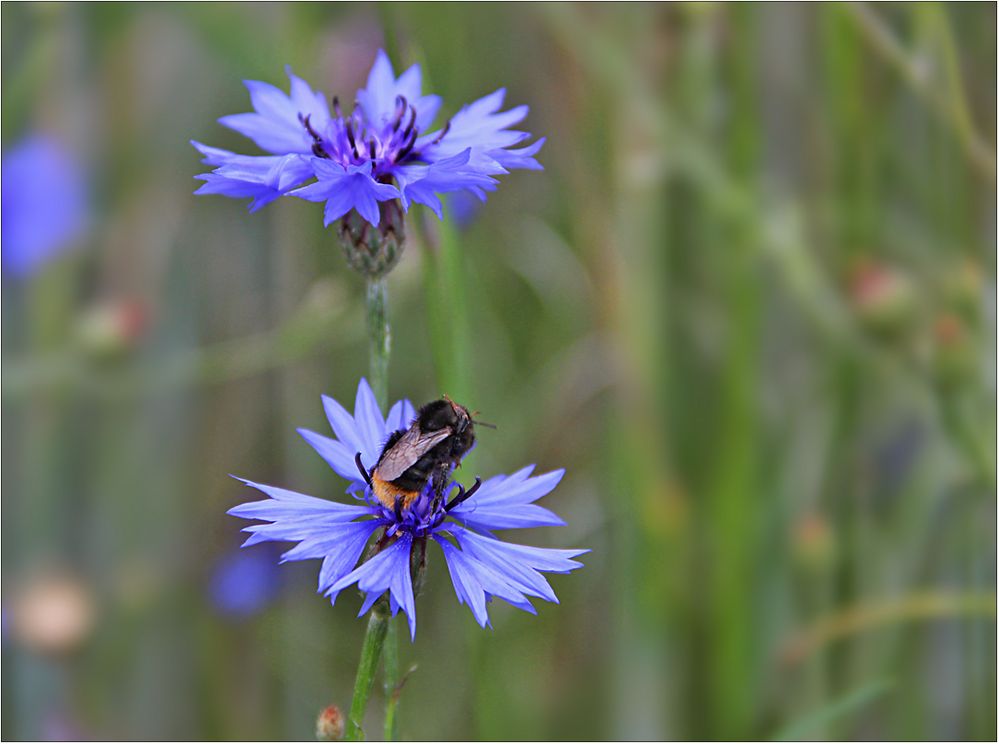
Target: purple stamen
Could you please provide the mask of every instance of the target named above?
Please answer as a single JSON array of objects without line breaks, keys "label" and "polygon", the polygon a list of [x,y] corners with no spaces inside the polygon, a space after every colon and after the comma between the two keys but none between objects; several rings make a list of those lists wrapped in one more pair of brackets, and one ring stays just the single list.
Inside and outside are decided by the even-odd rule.
[{"label": "purple stamen", "polygon": [[444,511],[448,512],[469,498],[478,490],[482,483],[481,479],[476,477],[474,485],[467,491],[458,483],[458,487],[459,493],[446,506]]},{"label": "purple stamen", "polygon": [[346,125],[346,134],[353,153],[359,160],[361,157],[360,152],[358,151],[353,130],[353,116],[350,122],[349,120]]},{"label": "purple stamen", "polygon": [[410,119],[409,123],[404,131],[402,138],[403,141],[406,141],[409,137],[414,128],[416,117],[416,109],[411,105],[409,106],[410,114]]},{"label": "purple stamen", "polygon": [[395,113],[392,127],[392,131],[396,132],[401,124],[402,118],[405,113],[407,106],[407,99],[401,95],[396,96],[396,113]]},{"label": "purple stamen", "polygon": [[436,145],[440,143],[449,132],[451,126],[451,122],[452,121],[448,120],[445,125],[443,129],[437,137],[433,140],[432,144]]},{"label": "purple stamen", "polygon": [[413,129],[406,143],[394,158],[397,163],[408,155],[412,150],[418,135],[418,129]]},{"label": "purple stamen", "polygon": [[316,131],[311,124],[311,115],[303,115],[300,111],[297,117],[313,140],[312,149],[313,154],[320,158],[329,159],[330,155],[326,151],[321,137]]}]

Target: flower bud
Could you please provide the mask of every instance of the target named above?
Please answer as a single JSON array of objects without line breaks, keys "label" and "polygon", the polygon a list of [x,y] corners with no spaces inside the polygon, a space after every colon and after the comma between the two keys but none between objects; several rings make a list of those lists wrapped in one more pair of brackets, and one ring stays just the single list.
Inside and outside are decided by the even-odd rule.
[{"label": "flower bud", "polygon": [[868,260],[864,260],[857,263],[851,272],[849,280],[849,292],[851,303],[861,322],[873,332],[890,335],[902,329],[913,313],[915,297],[914,289],[909,279],[893,267]]},{"label": "flower bud", "polygon": [[344,719],[340,710],[336,705],[329,705],[321,711],[317,718],[315,736],[318,741],[338,741],[343,738],[345,725]]},{"label": "flower bud", "polygon": [[358,214],[356,210],[352,210],[341,220],[339,232],[342,246],[348,263],[352,268],[368,277],[375,278],[383,276],[395,266],[402,254],[405,240],[404,217],[399,201],[395,199],[379,203],[380,217],[378,226],[374,227]]},{"label": "flower bud", "polygon": [[821,572],[830,566],[835,556],[835,541],[827,520],[820,514],[814,512],[803,515],[793,526],[793,554],[796,562],[804,569],[810,572]]},{"label": "flower bud", "polygon": [[79,320],[76,330],[77,339],[84,350],[96,357],[109,358],[122,354],[134,346],[145,331],[148,324],[147,312],[145,306],[137,300],[113,300],[99,303],[86,310]]},{"label": "flower bud", "polygon": [[970,260],[966,260],[946,275],[944,283],[944,291],[947,302],[958,314],[973,324],[977,324],[980,316],[983,299],[983,289],[984,279],[980,265]]},{"label": "flower bud", "polygon": [[973,374],[975,363],[975,350],[967,325],[956,315],[949,312],[939,315],[934,324],[932,333],[933,349],[932,360],[934,372],[938,380],[945,386],[957,384],[967,379]]}]

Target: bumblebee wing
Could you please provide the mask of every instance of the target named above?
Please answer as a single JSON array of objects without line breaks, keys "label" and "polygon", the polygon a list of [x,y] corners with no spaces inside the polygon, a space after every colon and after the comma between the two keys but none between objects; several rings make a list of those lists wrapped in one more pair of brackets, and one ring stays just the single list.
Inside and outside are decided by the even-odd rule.
[{"label": "bumblebee wing", "polygon": [[405,434],[383,452],[375,469],[379,478],[386,481],[392,481],[402,476],[404,472],[416,463],[418,459],[451,434],[449,427],[428,433],[422,432],[415,426],[405,432]]}]

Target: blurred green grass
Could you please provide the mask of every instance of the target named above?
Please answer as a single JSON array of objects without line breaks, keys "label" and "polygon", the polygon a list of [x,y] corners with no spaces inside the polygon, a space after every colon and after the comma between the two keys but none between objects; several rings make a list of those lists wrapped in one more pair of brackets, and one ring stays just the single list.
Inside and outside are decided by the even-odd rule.
[{"label": "blurred green grass", "polygon": [[[481,434],[474,472],[509,472],[528,462],[569,472],[547,501],[570,525],[534,536],[538,545],[593,547],[582,572],[553,580],[562,605],[542,607],[537,618],[500,606],[485,633],[455,601],[441,560],[432,558],[416,645],[401,647],[402,667],[419,664],[402,697],[399,728],[406,739],[996,738],[995,563],[996,46],[994,5],[410,5],[135,4],[3,5],[3,150],[34,129],[55,131],[82,154],[91,175],[97,215],[85,249],[59,260],[29,282],[3,281],[3,608],[3,737],[206,738],[309,738],[320,707],[348,703],[363,626],[346,595],[335,609],[313,593],[317,565],[285,564],[280,599],[259,615],[237,622],[213,608],[207,590],[213,565],[239,543],[238,524],[223,512],[246,497],[229,472],[336,499],[342,484],[294,433],[297,426],[325,430],[319,394],[348,398],[366,367],[361,280],[350,274],[313,204],[280,202],[251,217],[232,201],[191,196],[200,167],[189,138],[237,149],[240,139],[214,120],[247,107],[243,77],[282,83],[285,63],[327,94],[355,90],[381,44],[400,66],[419,60],[448,112],[500,86],[532,108],[526,127],[546,137],[543,174],[513,173],[466,228],[413,212],[407,253],[389,280],[393,336],[390,396],[423,401],[449,391],[500,428]],[[26,641],[16,619],[25,594],[50,566],[70,567],[95,613],[67,649]],[[97,353],[80,323],[101,303],[139,300],[149,323],[114,354]]]}]

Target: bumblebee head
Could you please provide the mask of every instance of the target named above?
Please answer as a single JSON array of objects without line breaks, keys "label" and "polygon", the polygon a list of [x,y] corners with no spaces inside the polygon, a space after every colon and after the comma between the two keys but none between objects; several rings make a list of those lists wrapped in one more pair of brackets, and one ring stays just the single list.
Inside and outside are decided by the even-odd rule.
[{"label": "bumblebee head", "polygon": [[450,429],[451,435],[448,439],[449,444],[450,458],[454,463],[460,460],[467,451],[471,449],[475,442],[474,423],[467,408],[453,401],[445,395],[442,399],[429,403],[421,408],[418,417],[418,425],[423,432],[433,432],[445,429]]}]

